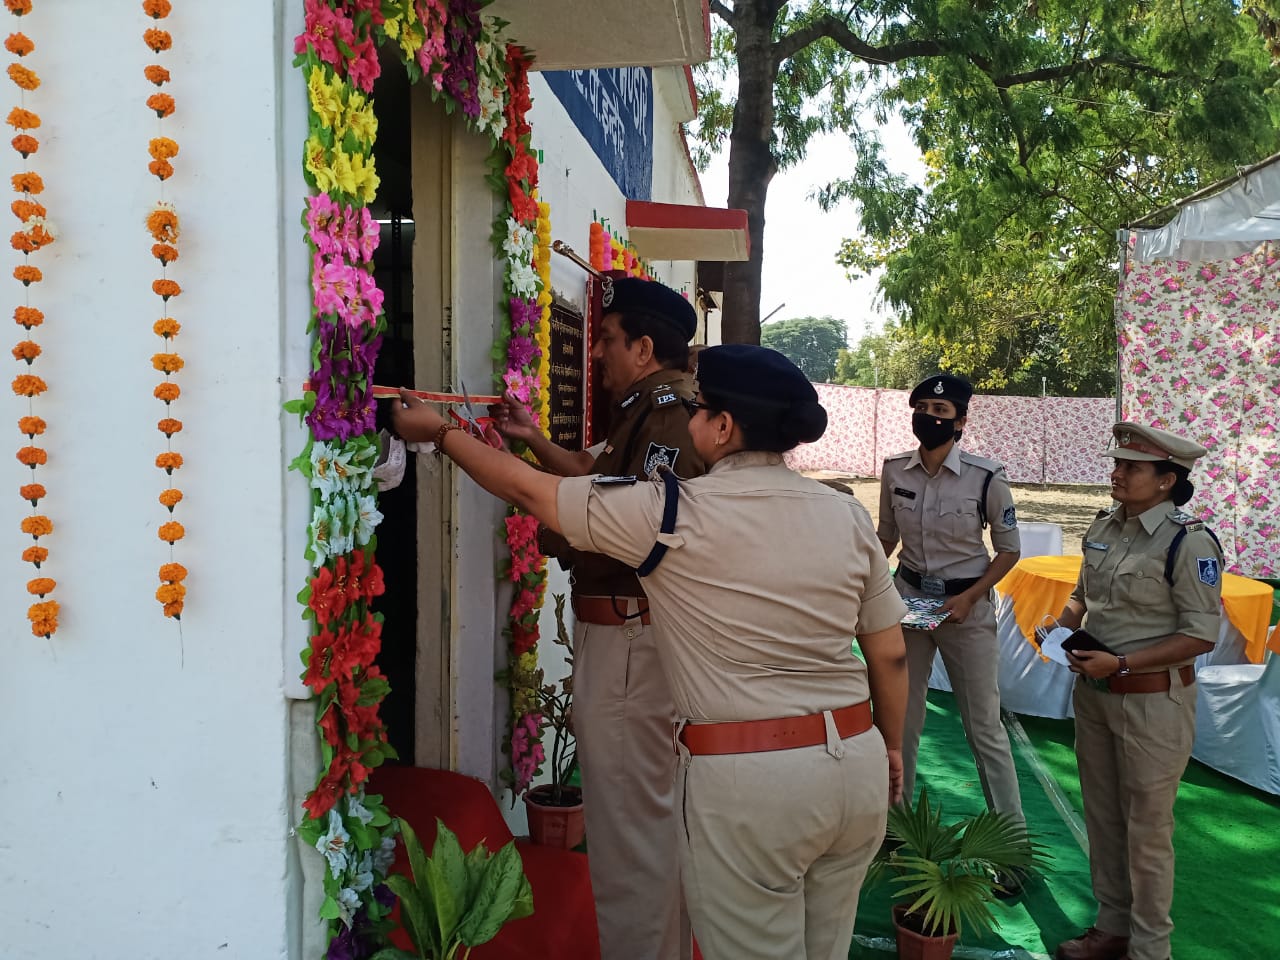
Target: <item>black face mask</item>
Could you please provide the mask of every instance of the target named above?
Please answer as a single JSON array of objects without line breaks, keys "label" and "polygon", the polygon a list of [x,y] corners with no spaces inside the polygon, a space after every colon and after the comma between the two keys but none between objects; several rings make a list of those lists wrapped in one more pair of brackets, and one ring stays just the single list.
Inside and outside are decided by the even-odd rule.
[{"label": "black face mask", "polygon": [[926,450],[933,450],[943,445],[956,436],[955,419],[943,419],[927,413],[915,412],[912,418],[912,432]]}]

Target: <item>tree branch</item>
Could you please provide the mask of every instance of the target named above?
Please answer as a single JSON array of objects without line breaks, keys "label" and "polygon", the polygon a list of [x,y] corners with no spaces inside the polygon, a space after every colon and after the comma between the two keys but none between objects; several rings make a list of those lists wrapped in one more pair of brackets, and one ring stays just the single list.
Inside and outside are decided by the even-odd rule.
[{"label": "tree branch", "polygon": [[721,0],[710,0],[709,7],[710,11],[715,14],[728,25],[733,26],[735,14],[733,10],[729,9]]},{"label": "tree branch", "polygon": [[1118,67],[1144,73],[1163,79],[1171,79],[1180,75],[1174,72],[1159,70],[1141,61],[1115,55],[1106,55],[1098,57],[1083,59],[1060,65],[1002,76],[991,76],[990,64],[980,58],[970,57],[971,61],[990,77],[993,84],[1001,90],[1025,84],[1066,78],[1104,66]]},{"label": "tree branch", "polygon": [[877,47],[868,43],[852,31],[847,22],[834,16],[828,15],[816,19],[775,42],[772,49],[775,64],[780,64],[819,39],[830,38],[845,50],[867,63],[883,65],[914,57],[939,56],[953,51],[950,45],[938,40],[913,40]]}]

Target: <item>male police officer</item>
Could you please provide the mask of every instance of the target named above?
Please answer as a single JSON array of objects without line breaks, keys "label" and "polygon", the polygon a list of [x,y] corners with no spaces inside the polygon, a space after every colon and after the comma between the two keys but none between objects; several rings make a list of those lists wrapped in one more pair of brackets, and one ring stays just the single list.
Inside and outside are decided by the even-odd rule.
[{"label": "male police officer", "polygon": [[[1020,559],[1020,543],[1011,493],[1002,464],[961,451],[956,445],[965,424],[972,387],[964,378],[939,373],[919,383],[910,395],[913,431],[921,446],[889,458],[883,464],[878,534],[888,557],[902,540],[896,583],[903,597],[929,597],[940,601],[950,616],[932,632],[906,630],[910,690],[903,744],[905,797],[913,796],[918,745],[925,719],[927,691],[935,650],[942,654],[989,808],[1022,818],[1019,790],[1008,736],[1001,722],[998,683],[998,651],[991,589]],[[983,538],[983,529],[989,522],[996,555],[990,559]]]},{"label": "male police officer", "polygon": [[[658,656],[644,592],[634,568],[602,555],[571,550],[563,543],[550,549],[572,568],[572,603],[577,621],[574,651],[574,723],[582,773],[590,868],[603,960],[675,960],[691,956],[691,937],[679,879],[677,817],[673,807],[676,758],[671,739],[676,708]],[[602,372],[602,384],[614,400],[607,441],[598,452],[564,450],[544,437],[513,397],[491,409],[501,434],[526,442],[544,467],[565,477],[592,474],[643,476],[664,465],[686,480],[704,471],[689,436],[689,414],[681,402],[694,396],[692,379],[686,371],[689,341],[696,333],[696,314],[687,299],[660,283],[624,277],[606,287],[601,331],[590,352]]]}]

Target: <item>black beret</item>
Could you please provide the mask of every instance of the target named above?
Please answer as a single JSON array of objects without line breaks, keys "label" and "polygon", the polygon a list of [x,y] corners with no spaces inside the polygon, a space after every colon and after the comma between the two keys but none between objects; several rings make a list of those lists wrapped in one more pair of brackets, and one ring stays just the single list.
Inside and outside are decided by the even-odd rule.
[{"label": "black beret", "polygon": [[812,384],[792,361],[775,350],[745,343],[707,347],[698,354],[697,379],[698,387],[706,401],[726,410],[749,425],[772,431],[794,443],[816,441],[827,426],[827,415]]},{"label": "black beret", "polygon": [[687,342],[693,338],[697,329],[697,316],[692,304],[681,294],[659,282],[630,277],[611,280],[605,288],[602,301],[605,313],[640,311],[648,313],[673,324]]},{"label": "black beret", "polygon": [[949,400],[958,406],[967,406],[973,394],[973,387],[965,378],[949,374],[940,373],[931,376],[920,382],[912,391],[909,398],[909,405],[914,407],[918,400],[925,399]]}]

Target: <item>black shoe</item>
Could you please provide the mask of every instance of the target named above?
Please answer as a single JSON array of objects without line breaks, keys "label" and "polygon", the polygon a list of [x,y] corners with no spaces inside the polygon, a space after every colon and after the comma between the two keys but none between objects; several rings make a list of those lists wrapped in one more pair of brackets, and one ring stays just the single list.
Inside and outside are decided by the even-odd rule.
[{"label": "black shoe", "polygon": [[1025,876],[1021,870],[1014,868],[1008,871],[998,871],[993,874],[992,878],[994,886],[993,894],[996,899],[1004,901],[1015,899],[1023,893]]}]

